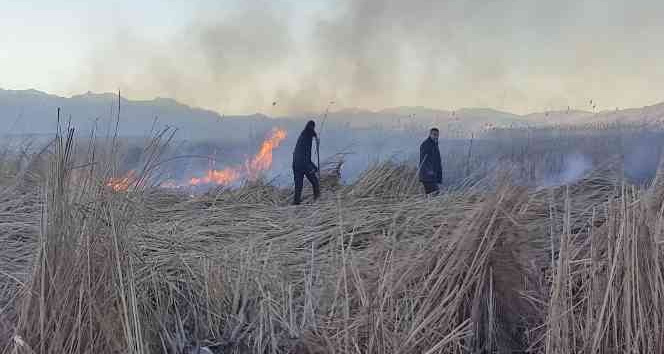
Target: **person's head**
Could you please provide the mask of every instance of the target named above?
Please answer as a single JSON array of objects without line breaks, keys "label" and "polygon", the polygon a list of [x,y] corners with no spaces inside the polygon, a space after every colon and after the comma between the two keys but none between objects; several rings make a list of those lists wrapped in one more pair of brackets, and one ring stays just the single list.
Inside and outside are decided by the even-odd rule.
[{"label": "person's head", "polygon": [[429,134],[429,138],[430,138],[435,141],[438,141],[439,136],[439,132],[438,128],[431,128]]},{"label": "person's head", "polygon": [[306,123],[305,130],[312,130],[312,132],[315,128],[315,122],[312,120],[310,120]]}]

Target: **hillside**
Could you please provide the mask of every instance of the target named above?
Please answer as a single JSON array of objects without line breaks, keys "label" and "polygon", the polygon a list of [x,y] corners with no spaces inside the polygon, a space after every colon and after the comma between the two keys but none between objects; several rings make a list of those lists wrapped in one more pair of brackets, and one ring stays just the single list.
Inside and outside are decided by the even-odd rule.
[{"label": "hillside", "polygon": [[[118,105],[118,97],[114,94],[100,94],[88,93],[67,98],[48,94],[34,90],[13,91],[0,89],[0,118],[4,123],[0,128],[0,134],[54,134],[57,121],[57,108],[61,107],[61,120],[65,122],[71,119],[72,123],[80,131],[91,131],[95,126],[102,134],[114,128]],[[178,136],[183,139],[208,139],[223,138],[227,140],[245,140],[252,130],[266,130],[274,124],[273,120],[261,115],[224,117],[213,111],[190,107],[168,98],[158,98],[146,101],[138,101],[121,98],[120,103],[121,111],[119,129],[120,134],[126,136],[147,136],[157,118],[159,126],[170,126],[178,128]]]},{"label": "hillside", "polygon": [[[375,111],[353,108],[333,110],[328,114],[327,125],[343,130],[355,130],[376,129],[381,131],[402,130],[424,130],[433,125],[451,132],[471,132],[493,127],[553,125],[619,121],[634,122],[658,120],[664,118],[664,103],[647,107],[605,111],[595,113],[577,110],[543,112],[520,115],[488,108],[465,108],[454,111],[433,109],[424,107],[396,107]],[[224,116],[212,111],[188,106],[169,98],[156,98],[152,100],[130,100],[121,97],[120,104],[121,111],[119,129],[120,134],[126,136],[145,136],[151,131],[156,118],[159,126],[169,126],[178,128],[178,138],[196,140],[223,139],[228,142],[245,142],[248,138],[262,135],[276,125],[280,125],[289,130],[298,131],[304,120],[322,118],[323,112],[295,116],[269,117],[263,114]],[[61,108],[61,120],[65,122],[70,119],[79,131],[91,131],[96,125],[97,131],[104,133],[114,128],[117,115],[118,96],[110,93],[98,94],[90,92],[70,97],[61,97],[34,90],[0,90],[0,118],[4,123],[0,128],[0,134],[6,135],[41,134],[51,134],[55,133],[57,107]]]}]

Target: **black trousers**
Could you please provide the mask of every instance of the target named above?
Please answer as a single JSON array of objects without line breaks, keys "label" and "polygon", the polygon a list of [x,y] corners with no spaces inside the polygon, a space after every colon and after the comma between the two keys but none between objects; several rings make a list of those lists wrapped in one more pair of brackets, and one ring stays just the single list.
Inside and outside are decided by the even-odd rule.
[{"label": "black trousers", "polygon": [[425,193],[428,195],[432,195],[430,194],[437,195],[439,192],[439,184],[437,183],[426,182],[422,182],[425,190]]},{"label": "black trousers", "polygon": [[293,169],[295,187],[293,204],[301,204],[301,197],[303,186],[303,182],[305,175],[312,186],[314,195],[314,199],[318,199],[320,196],[320,186],[318,178],[315,169],[304,170],[300,169]]}]

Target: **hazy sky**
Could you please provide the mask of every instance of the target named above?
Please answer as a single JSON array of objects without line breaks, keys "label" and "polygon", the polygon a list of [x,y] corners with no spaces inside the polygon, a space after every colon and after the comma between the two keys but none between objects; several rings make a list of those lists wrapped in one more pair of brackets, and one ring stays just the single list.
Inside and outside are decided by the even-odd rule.
[{"label": "hazy sky", "polygon": [[462,107],[492,107],[519,113],[572,107],[587,110],[591,98],[603,109],[637,107],[664,101],[664,1],[660,0],[352,0],[281,0],[199,1],[115,0],[103,1],[0,0],[0,88],[14,89],[34,88],[61,95],[122,90],[130,98],[172,97],[186,103],[232,114],[260,112],[278,114],[323,110],[332,99],[341,107],[379,108],[408,105],[450,109]]}]

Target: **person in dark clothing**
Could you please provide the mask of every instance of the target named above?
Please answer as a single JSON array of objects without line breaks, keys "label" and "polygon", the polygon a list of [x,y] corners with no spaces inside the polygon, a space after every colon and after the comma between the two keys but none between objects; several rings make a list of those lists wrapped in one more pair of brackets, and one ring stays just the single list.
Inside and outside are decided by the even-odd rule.
[{"label": "person in dark clothing", "polygon": [[420,145],[420,159],[419,178],[423,185],[427,195],[439,193],[439,186],[442,182],[442,169],[441,158],[438,144],[439,130],[436,128],[432,128],[428,138]]},{"label": "person in dark clothing", "polygon": [[319,146],[319,140],[315,130],[315,121],[309,121],[300,135],[297,141],[293,154],[293,165],[292,165],[294,177],[295,188],[293,204],[297,205],[301,203],[301,198],[304,176],[308,179],[312,186],[315,200],[320,197],[320,187],[317,175],[318,168],[311,160],[311,155],[312,141],[315,139],[317,147]]}]

